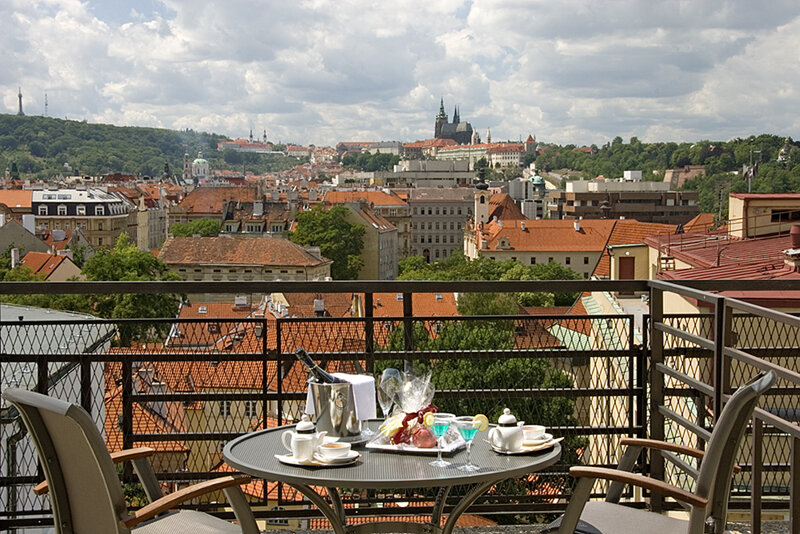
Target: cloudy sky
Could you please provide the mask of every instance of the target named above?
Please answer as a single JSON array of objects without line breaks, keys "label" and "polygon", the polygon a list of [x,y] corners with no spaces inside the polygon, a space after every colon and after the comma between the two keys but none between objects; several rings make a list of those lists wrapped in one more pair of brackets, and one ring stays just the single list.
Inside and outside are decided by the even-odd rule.
[{"label": "cloudy sky", "polygon": [[3,0],[0,4],[0,112],[16,113],[18,85],[22,87],[26,114],[44,115],[44,94],[48,94],[48,116],[117,124],[197,129],[236,137],[267,130],[270,140],[332,145],[341,140],[413,140],[430,138],[441,97],[451,118],[454,106],[484,137],[489,127],[494,141],[535,135],[543,142],[601,144],[618,135],[649,141],[725,140],[763,132],[800,138],[800,4],[797,0],[742,1],[434,0],[419,1],[295,0],[288,1],[232,0]]}]

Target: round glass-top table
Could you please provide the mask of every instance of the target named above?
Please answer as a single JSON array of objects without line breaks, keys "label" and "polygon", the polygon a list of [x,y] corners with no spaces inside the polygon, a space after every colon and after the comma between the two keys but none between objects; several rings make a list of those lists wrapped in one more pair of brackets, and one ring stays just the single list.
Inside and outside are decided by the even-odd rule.
[{"label": "round glass-top table", "polygon": [[[435,467],[428,465],[435,455],[390,452],[364,448],[355,449],[362,455],[354,464],[333,467],[297,466],[283,464],[275,458],[276,454],[287,454],[281,440],[282,434],[294,426],[285,426],[247,434],[233,440],[226,445],[223,452],[224,459],[231,466],[245,473],[267,480],[287,483],[298,490],[316,505],[329,521],[337,534],[376,532],[438,532],[450,534],[458,519],[474,501],[495,484],[506,479],[521,477],[553,465],[561,456],[561,444],[539,452],[521,455],[501,455],[492,451],[485,439],[486,433],[479,433],[472,445],[472,461],[482,469],[469,473],[456,468],[466,462],[467,455],[465,449],[445,457],[453,464],[447,467]],[[337,488],[401,489],[414,488],[440,488],[434,507],[430,524],[403,522],[370,523],[347,526],[344,510]],[[440,526],[443,508],[450,488],[456,485],[473,486],[450,513],[444,526]],[[331,503],[314,491],[310,486],[325,487]],[[370,428],[376,429],[380,421],[369,421]]]}]

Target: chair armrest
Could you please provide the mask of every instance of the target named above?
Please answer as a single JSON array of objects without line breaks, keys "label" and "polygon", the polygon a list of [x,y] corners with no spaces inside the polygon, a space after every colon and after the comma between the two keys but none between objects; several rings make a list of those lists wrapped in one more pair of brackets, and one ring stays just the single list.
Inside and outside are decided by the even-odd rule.
[{"label": "chair armrest", "polygon": [[[620,440],[621,445],[642,447],[667,451],[685,455],[700,459],[704,458],[705,451],[683,445],[656,440],[637,438],[631,438],[625,437]],[[732,472],[737,473],[741,472],[741,467],[735,464]]]},{"label": "chair armrest", "polygon": [[174,508],[178,505],[186,501],[213,491],[221,490],[228,487],[235,486],[247,483],[251,480],[249,476],[241,475],[232,475],[205,481],[179,490],[163,497],[145,506],[138,510],[133,514],[122,520],[122,524],[127,528],[131,528],[160,514]]},{"label": "chair armrest", "polygon": [[131,461],[142,458],[147,458],[151,456],[155,453],[155,450],[149,447],[138,447],[136,448],[121,450],[116,452],[110,453],[112,460],[115,464],[121,463],[127,461]]},{"label": "chair armrest", "polygon": [[[127,461],[132,461],[143,458],[149,457],[155,453],[155,450],[149,447],[139,447],[137,448],[121,450],[110,454],[113,462],[117,464]],[[49,493],[49,488],[48,483],[46,480],[34,486],[33,491],[35,495],[39,496]]]},{"label": "chair armrest", "polygon": [[580,478],[584,477],[609,480],[638,486],[675,499],[699,508],[706,508],[708,500],[682,489],[658,480],[638,474],[620,470],[596,467],[574,466],[570,468],[570,475],[576,478]]}]

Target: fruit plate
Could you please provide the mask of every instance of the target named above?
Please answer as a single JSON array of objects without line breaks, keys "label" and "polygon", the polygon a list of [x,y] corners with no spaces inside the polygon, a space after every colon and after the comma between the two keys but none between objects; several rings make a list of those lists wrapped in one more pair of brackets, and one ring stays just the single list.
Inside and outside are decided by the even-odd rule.
[{"label": "fruit plate", "polygon": [[[380,451],[419,454],[438,454],[439,448],[439,441],[436,447],[426,448],[416,447],[410,443],[394,444],[385,436],[380,433],[367,444],[366,448]],[[451,454],[466,447],[466,443],[463,437],[456,431],[450,427],[444,437],[444,445],[441,449],[442,454]]]}]

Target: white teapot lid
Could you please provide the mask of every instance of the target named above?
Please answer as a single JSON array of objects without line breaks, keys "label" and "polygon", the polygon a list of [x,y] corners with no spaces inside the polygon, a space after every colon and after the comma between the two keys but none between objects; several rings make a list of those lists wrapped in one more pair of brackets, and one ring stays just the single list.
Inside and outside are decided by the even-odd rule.
[{"label": "white teapot lid", "polygon": [[515,416],[510,413],[510,408],[504,408],[503,413],[498,419],[498,424],[501,426],[516,426],[517,420]]},{"label": "white teapot lid", "polygon": [[295,430],[299,433],[313,433],[315,430],[315,425],[311,422],[308,414],[303,414],[301,420],[297,425]]}]

